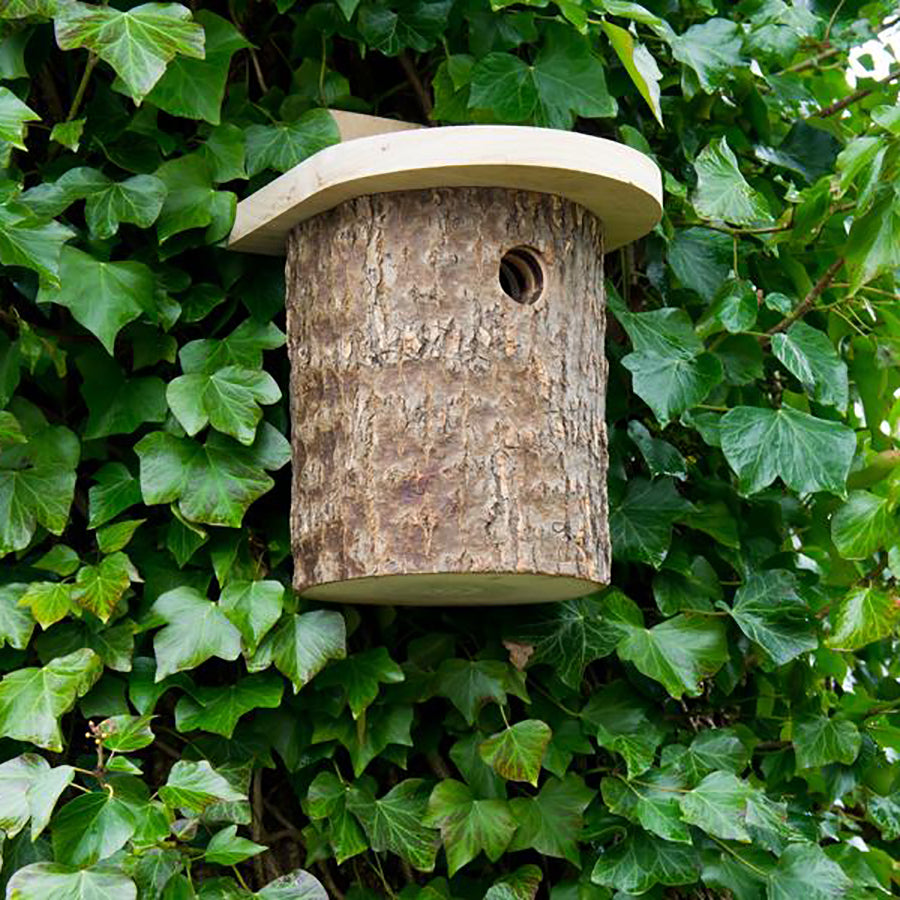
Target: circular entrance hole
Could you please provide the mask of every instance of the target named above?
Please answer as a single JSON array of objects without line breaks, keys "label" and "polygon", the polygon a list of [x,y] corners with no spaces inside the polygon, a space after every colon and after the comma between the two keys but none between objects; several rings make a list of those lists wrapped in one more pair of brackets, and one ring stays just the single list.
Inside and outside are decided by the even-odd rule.
[{"label": "circular entrance hole", "polygon": [[504,293],[517,303],[528,305],[536,302],[542,294],[544,283],[544,271],[542,261],[537,251],[527,247],[520,246],[511,249],[504,254],[501,260],[499,270],[499,283]]}]

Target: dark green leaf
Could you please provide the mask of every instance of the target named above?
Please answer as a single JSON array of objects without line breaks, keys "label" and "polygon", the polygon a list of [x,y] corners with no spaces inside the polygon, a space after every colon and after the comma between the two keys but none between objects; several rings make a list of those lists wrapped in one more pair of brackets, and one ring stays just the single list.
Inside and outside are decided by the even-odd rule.
[{"label": "dark green leaf", "polygon": [[642,831],[633,831],[622,840],[601,854],[594,867],[591,878],[594,883],[619,890],[628,894],[643,894],[657,884],[672,886],[689,884],[699,877],[698,861],[694,849],[684,844],[665,841],[649,835]]}]

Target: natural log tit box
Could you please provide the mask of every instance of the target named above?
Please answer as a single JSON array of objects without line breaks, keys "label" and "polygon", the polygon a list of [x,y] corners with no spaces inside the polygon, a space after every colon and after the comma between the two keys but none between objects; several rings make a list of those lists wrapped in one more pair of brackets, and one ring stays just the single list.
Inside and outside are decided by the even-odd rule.
[{"label": "natural log tit box", "polygon": [[286,256],[287,323],[291,373],[293,472],[291,523],[296,589],[311,597],[348,602],[424,605],[533,603],[584,595],[609,581],[610,543],[607,528],[603,254],[646,234],[661,215],[661,178],[653,161],[624,145],[581,134],[525,127],[477,126],[419,129],[386,120],[338,114],[345,140],[314,155],[238,205],[231,249]]}]

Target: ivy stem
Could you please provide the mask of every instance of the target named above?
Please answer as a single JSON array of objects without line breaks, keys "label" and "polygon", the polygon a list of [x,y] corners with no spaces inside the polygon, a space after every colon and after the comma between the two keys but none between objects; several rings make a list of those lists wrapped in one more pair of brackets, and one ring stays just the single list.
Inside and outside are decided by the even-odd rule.
[{"label": "ivy stem", "polygon": [[844,263],[844,257],[839,257],[825,272],[807,294],[795,310],[766,332],[765,338],[760,339],[760,344],[765,344],[776,334],[786,330],[795,322],[806,314],[813,306],[818,298],[829,286]]},{"label": "ivy stem", "polygon": [[768,878],[767,873],[742,857],[725,843],[717,838],[713,835],[709,835],[712,839],[739,862],[749,869],[757,874],[764,879]]},{"label": "ivy stem", "polygon": [[65,121],[69,122],[73,120],[77,114],[84,98],[91,75],[99,59],[97,55],[91,53],[85,66],[82,76]]},{"label": "ivy stem", "polygon": [[249,892],[251,888],[249,888],[236,865],[232,865],[231,867],[238,881],[243,889]]}]

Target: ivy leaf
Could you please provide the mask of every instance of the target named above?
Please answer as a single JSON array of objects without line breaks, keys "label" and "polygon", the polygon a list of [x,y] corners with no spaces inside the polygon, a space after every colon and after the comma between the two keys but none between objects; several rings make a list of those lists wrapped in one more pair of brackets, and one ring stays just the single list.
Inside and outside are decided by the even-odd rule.
[{"label": "ivy leaf", "polygon": [[637,419],[628,422],[627,432],[629,437],[639,450],[650,472],[651,476],[668,475],[681,480],[685,480],[687,476],[687,464],[683,456],[676,447],[664,440],[652,437],[648,429]]},{"label": "ivy leaf", "polygon": [[663,749],[662,758],[662,766],[669,770],[681,772],[691,782],[696,782],[714,770],[726,770],[736,774],[743,772],[750,760],[750,752],[733,728],[714,728],[699,732],[688,747],[672,744]]},{"label": "ivy leaf", "polygon": [[693,25],[682,35],[671,37],[669,41],[674,58],[690,67],[696,75],[700,85],[706,93],[713,93],[724,84],[734,70],[743,65],[741,30],[737,23],[721,18],[712,18],[701,23]]},{"label": "ivy leaf", "polygon": [[225,866],[231,866],[264,852],[268,848],[247,839],[237,836],[237,825],[230,825],[216,833],[210,840],[204,855],[206,862]]},{"label": "ivy leaf", "polygon": [[392,852],[420,871],[429,872],[433,870],[439,841],[437,832],[424,823],[430,792],[429,784],[421,779],[408,779],[399,783],[381,798],[376,799],[370,791],[355,785],[350,791],[347,798],[347,808],[357,817],[364,829],[372,850],[379,852]]},{"label": "ivy leaf", "polygon": [[781,332],[772,336],[772,349],[776,357],[802,384],[813,400],[823,404],[835,406],[840,412],[845,412],[849,398],[848,373],[846,364],[839,357],[831,341],[824,332],[797,321],[785,332]]},{"label": "ivy leaf", "polygon": [[[422,0],[418,2],[407,0],[389,7],[380,3],[368,3],[360,7],[357,19],[360,34],[369,46],[387,56],[396,56],[405,46],[423,53],[432,48],[446,26],[451,3],[447,0]],[[354,0],[342,0],[344,13],[349,20]]]},{"label": "ivy leaf", "polygon": [[749,843],[751,838],[744,824],[747,804],[752,788],[729,772],[717,771],[709,774],[692,790],[681,797],[681,809],[684,820],[719,838]]},{"label": "ivy leaf", "polygon": [[613,652],[624,634],[626,625],[643,626],[643,617],[637,606],[620,591],[610,590],[600,597],[589,596],[541,606],[535,612],[528,614],[530,621],[516,626],[514,633],[517,641],[534,648],[528,664],[551,664],[559,678],[568,686],[576,689],[580,686],[584,671],[588,664]]},{"label": "ivy leaf", "polygon": [[176,727],[182,733],[198,729],[221,735],[230,739],[239,719],[256,708],[277,708],[281,702],[284,685],[283,679],[273,673],[262,673],[245,677],[234,684],[206,688],[200,687],[192,689],[190,694],[180,697],[175,709]]},{"label": "ivy leaf", "polygon": [[499,775],[508,780],[525,781],[536,787],[544,755],[552,735],[550,727],[542,721],[530,719],[515,724],[490,737],[479,745],[479,752],[483,761],[492,767]]},{"label": "ivy leaf", "polygon": [[371,650],[355,654],[328,667],[318,680],[318,687],[338,687],[342,688],[354,719],[358,719],[377,698],[380,684],[392,684],[402,682],[405,678],[403,671],[391,658],[386,648],[378,647]]},{"label": "ivy leaf", "polygon": [[93,650],[82,649],[53,660],[42,668],[24,668],[8,673],[0,683],[0,736],[31,743],[48,750],[62,752],[63,747],[58,718],[73,707],[77,699],[83,696],[96,683],[103,671],[103,662]]},{"label": "ivy leaf", "polygon": [[819,419],[789,407],[776,410],[739,405],[721,417],[721,442],[726,458],[739,479],[739,489],[743,495],[753,494],[768,486],[779,476],[789,488],[800,493],[826,491],[840,495],[844,494],[846,481],[856,448],[856,436],[852,430],[838,423]]},{"label": "ivy leaf", "polygon": [[849,278],[851,295],[864,285],[883,273],[893,271],[900,263],[900,213],[897,209],[896,191],[885,190],[870,208],[854,219],[844,251]]},{"label": "ivy leaf", "polygon": [[148,504],[178,502],[179,511],[188,521],[239,528],[245,512],[252,502],[267,492],[275,483],[263,470],[280,468],[290,459],[290,448],[286,440],[273,428],[264,423],[259,429],[254,444],[247,448],[218,433],[212,433],[202,445],[188,438],[180,438],[165,432],[152,433],[134,445],[141,462],[140,479],[144,502]]},{"label": "ivy leaf", "polygon": [[141,228],[149,228],[157,219],[164,203],[167,191],[164,183],[155,176],[143,174],[134,176],[121,182],[111,182],[103,189],[92,193],[88,198],[85,208],[85,218],[92,235],[102,240],[114,236],[123,222],[133,224]]},{"label": "ivy leaf", "polygon": [[800,719],[794,723],[792,740],[795,751],[798,769],[812,768],[839,762],[849,766],[854,762],[860,750],[862,739],[857,726],[848,720],[830,718],[823,715],[813,715]]},{"label": "ivy leaf", "polygon": [[252,319],[248,319],[235,328],[228,337],[221,339],[201,339],[189,342],[179,352],[179,359],[184,373],[212,373],[223,367],[231,365],[251,369],[260,369],[263,361],[263,351],[281,348],[285,343],[286,335],[271,323],[261,324]]},{"label": "ivy leaf", "polygon": [[228,618],[239,630],[250,655],[255,652],[260,642],[280,618],[283,605],[284,588],[279,581],[268,580],[261,581],[230,581],[226,583],[220,595],[219,606]]},{"label": "ivy leaf", "polygon": [[693,883],[699,876],[699,867],[697,857],[693,847],[680,843],[665,841],[638,830],[633,830],[623,839],[603,853],[596,862],[590,878],[593,883],[621,891],[627,894],[643,894],[659,883],[668,886],[675,886]]},{"label": "ivy leaf", "polygon": [[692,696],[698,696],[702,690],[702,681],[712,676],[729,659],[725,631],[719,621],[711,617],[696,615],[678,615],[651,628],[632,628],[617,648],[620,659],[632,662],[643,674],[660,682],[673,697],[680,699],[685,692]]},{"label": "ivy leaf", "polygon": [[71,593],[71,600],[82,608],[91,612],[106,624],[131,582],[140,580],[137,572],[126,554],[118,551],[108,556],[105,556],[98,565],[87,565],[80,569]]},{"label": "ivy leaf", "polygon": [[162,76],[168,63],[178,54],[200,59],[204,57],[204,34],[201,26],[192,22],[190,11],[177,3],[145,3],[125,11],[68,0],[58,7],[54,15],[55,32],[58,45],[63,50],[83,48],[91,51],[113,67],[126,86],[131,97],[138,105]]},{"label": "ivy leaf", "polygon": [[13,838],[28,825],[31,814],[28,795],[30,787],[44,773],[51,770],[49,764],[37,754],[25,753],[0,764],[0,827],[8,838]]},{"label": "ivy leaf", "polygon": [[105,554],[111,554],[124,548],[130,542],[136,531],[147,519],[131,519],[120,521],[98,530],[96,534],[97,544],[101,552]]},{"label": "ivy leaf", "polygon": [[31,121],[40,121],[41,117],[20,100],[9,88],[0,87],[0,143],[0,161],[4,167],[9,164],[10,148],[14,147],[22,150],[26,149],[24,140],[27,123]]},{"label": "ivy leaf", "polygon": [[840,555],[846,559],[864,559],[893,542],[897,535],[897,529],[890,500],[875,495],[865,491],[851,491],[848,496],[847,500],[834,514],[831,521],[831,536]]},{"label": "ivy leaf", "polygon": [[86,866],[107,858],[124,846],[134,833],[136,828],[135,816],[131,806],[108,791],[104,790],[83,794],[64,805],[53,819],[52,828],[54,855],[61,862],[69,865]]},{"label": "ivy leaf", "polygon": [[827,641],[829,647],[842,650],[857,650],[875,641],[881,640],[891,635],[900,619],[900,606],[897,595],[889,591],[873,586],[855,588],[840,601],[836,612],[833,630]]},{"label": "ivy leaf", "polygon": [[347,810],[347,801],[351,790],[333,773],[324,771],[318,773],[309,787],[306,798],[302,805],[303,809],[312,820],[323,821],[335,858],[339,865],[369,848],[371,840],[364,834],[358,820]]},{"label": "ivy leaf", "polygon": [[152,612],[167,623],[154,637],[154,651],[157,665],[155,681],[160,682],[168,675],[181,671],[193,669],[212,657],[234,661],[240,654],[240,633],[228,620],[219,607],[189,587],[179,587],[162,594],[153,605]]},{"label": "ivy leaf", "polygon": [[19,601],[20,605],[29,608],[34,619],[44,630],[66,617],[73,610],[72,599],[72,585],[62,582],[31,582]]},{"label": "ivy leaf", "polygon": [[760,645],[777,665],[782,665],[802,654],[816,649],[818,642],[808,606],[797,592],[794,576],[790,572],[779,570],[750,573],[736,593],[731,615],[746,636]]},{"label": "ivy leaf", "polygon": [[8,882],[7,889],[10,896],[22,900],[99,900],[137,900],[137,890],[135,884],[126,876],[114,868],[81,868],[54,862],[38,862],[25,866],[14,873]]},{"label": "ivy leaf", "polygon": [[439,827],[447,859],[448,872],[451,877],[483,850],[491,862],[496,862],[507,848],[517,828],[517,823],[507,802],[499,799],[476,800],[467,786],[452,779],[445,779],[436,786],[430,797],[424,821],[425,825]]},{"label": "ivy leaf", "polygon": [[230,230],[236,206],[236,197],[232,192],[219,191],[214,187],[210,163],[198,153],[183,156],[166,162],[154,173],[166,186],[166,198],[157,220],[157,235],[161,245],[177,234],[195,228],[206,228],[206,243],[212,243],[225,237]]},{"label": "ivy leaf", "polygon": [[67,764],[52,768],[44,767],[35,775],[27,789],[27,798],[31,821],[30,836],[33,844],[49,823],[55,806],[60,796],[73,781],[75,776],[75,769]]},{"label": "ivy leaf", "polygon": [[315,722],[312,744],[336,739],[348,750],[355,776],[361,775],[370,762],[392,745],[411,747],[413,743],[410,731],[413,719],[413,707],[405,705],[376,705],[368,710],[364,721],[354,722],[348,714],[336,719]]},{"label": "ivy leaf", "polygon": [[652,111],[659,124],[663,125],[662,109],[660,102],[660,88],[658,83],[662,76],[653,56],[644,46],[636,42],[629,31],[604,20],[602,28],[635,86]]},{"label": "ivy leaf", "polygon": [[488,702],[493,702],[501,705],[505,704],[508,691],[521,696],[521,692],[513,681],[510,669],[507,664],[491,660],[468,661],[457,659],[449,659],[442,662],[437,673],[438,693],[451,701],[465,718],[469,725],[473,725],[481,708]]},{"label": "ivy leaf", "polygon": [[104,720],[97,728],[103,735],[103,746],[118,753],[127,753],[142,749],[152,744],[155,739],[150,723],[153,717],[152,715],[133,716],[129,715],[119,715]]},{"label": "ivy leaf", "polygon": [[656,752],[665,735],[665,731],[651,715],[651,708],[634,694],[633,690],[624,681],[617,681],[594,693],[581,714],[586,730],[593,734],[599,746],[613,752],[619,753],[625,759],[629,778],[636,778],[652,766]]},{"label": "ivy leaf", "polygon": [[198,815],[215,803],[246,800],[245,795],[234,789],[226,778],[212,767],[208,761],[193,761],[179,760],[173,765],[166,782],[159,790],[159,796],[170,808],[182,810],[190,814]]},{"label": "ivy leaf", "polygon": [[665,840],[691,844],[690,832],[682,818],[678,795],[683,789],[683,782],[671,772],[655,770],[643,774],[639,780],[629,781],[619,776],[604,777],[601,783],[603,801],[612,813],[623,817]]},{"label": "ivy leaf", "polygon": [[838,864],[828,858],[819,845],[798,842],[789,846],[780,857],[776,866],[768,875],[767,900],[796,900],[799,896],[809,900],[835,900],[848,894],[853,884]]},{"label": "ivy leaf", "polygon": [[329,660],[342,659],[346,657],[346,628],[343,616],[335,611],[320,610],[301,614],[289,614],[284,617],[278,627],[263,640],[250,665],[251,671],[257,671],[265,668],[273,662],[279,670],[291,680],[295,694],[320,671]]},{"label": "ivy leaf", "polygon": [[673,523],[692,507],[676,491],[673,480],[666,478],[659,478],[652,481],[641,478],[629,479],[624,495],[620,500],[611,502],[609,525],[614,557],[619,560],[630,560],[646,563],[658,569],[665,560],[670,545]]},{"label": "ivy leaf", "polygon": [[622,359],[622,365],[631,372],[634,391],[650,406],[662,428],[684,411],[702,402],[723,379],[722,365],[717,357],[709,353],[703,353],[694,358],[666,357],[647,352],[637,352],[628,355]]},{"label": "ivy leaf", "polygon": [[230,22],[207,10],[198,10],[195,19],[205,31],[205,54],[198,58],[177,56],[169,63],[164,74],[146,97],[148,102],[172,115],[193,119],[202,119],[214,125],[220,124],[220,113],[232,56],[240,50],[252,46]]},{"label": "ivy leaf", "polygon": [[126,509],[141,502],[140,482],[134,477],[123,463],[106,463],[93,476],[96,484],[88,490],[89,510],[89,528],[96,528],[104,524]]},{"label": "ivy leaf", "polygon": [[29,588],[30,584],[20,583],[11,583],[0,586],[0,649],[6,644],[15,650],[25,650],[31,638],[34,628],[35,620],[31,612],[20,605],[20,601]]},{"label": "ivy leaf", "polygon": [[155,316],[155,280],[150,269],[140,262],[104,262],[72,247],[64,247],[60,259],[60,272],[61,286],[57,288],[42,288],[38,296],[38,302],[52,302],[68,308],[76,320],[99,339],[109,354],[113,354],[115,339],[120,329],[144,313]]},{"label": "ivy leaf", "polygon": [[484,896],[484,900],[535,900],[543,875],[541,868],[533,863],[519,867],[516,871],[497,880],[491,887]]},{"label": "ivy leaf", "polygon": [[763,222],[770,222],[772,218],[764,197],[752,188],[743,177],[738,166],[737,160],[726,139],[722,137],[710,143],[698,156],[694,164],[697,176],[697,188],[692,202],[698,215],[706,219],[726,222],[735,225],[748,225]]},{"label": "ivy leaf", "polygon": [[59,122],[54,125],[51,131],[50,139],[73,152],[77,152],[80,146],[86,121],[85,117],[66,122]]},{"label": "ivy leaf", "polygon": [[262,417],[262,410],[258,404],[273,404],[281,398],[281,392],[276,382],[268,373],[229,365],[211,374],[200,373],[183,375],[171,381],[166,390],[167,403],[189,436],[194,436],[209,423],[217,430],[233,437],[246,446],[251,445],[255,438],[257,425]]},{"label": "ivy leaf", "polygon": [[315,153],[340,141],[340,133],[332,115],[327,110],[315,109],[305,113],[295,122],[287,124],[250,126],[246,131],[246,162],[248,175],[252,176],[267,169],[284,173]]},{"label": "ivy leaf", "polygon": [[900,807],[895,796],[882,797],[875,795],[870,797],[866,805],[867,818],[878,827],[884,841],[893,841],[900,837]]},{"label": "ivy leaf", "polygon": [[727,234],[703,228],[693,227],[677,231],[669,247],[667,263],[683,286],[698,293],[707,303],[713,300],[728,277],[733,265],[733,241]]},{"label": "ivy leaf", "polygon": [[571,772],[561,779],[553,777],[547,780],[536,796],[515,798],[508,803],[518,827],[509,846],[510,852],[532,848],[542,855],[566,859],[580,867],[580,855],[577,844],[583,824],[583,813],[597,793],[587,787],[581,777]]},{"label": "ivy leaf", "polygon": [[33,270],[39,275],[42,285],[54,287],[60,284],[60,257],[63,246],[75,233],[68,228],[54,221],[46,222],[34,218],[28,210],[18,204],[0,203],[0,263],[7,266],[20,266]]},{"label": "ivy leaf", "polygon": [[311,874],[304,870],[297,870],[273,880],[257,893],[257,900],[329,900],[329,896],[319,881]]}]

